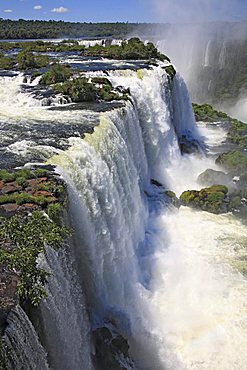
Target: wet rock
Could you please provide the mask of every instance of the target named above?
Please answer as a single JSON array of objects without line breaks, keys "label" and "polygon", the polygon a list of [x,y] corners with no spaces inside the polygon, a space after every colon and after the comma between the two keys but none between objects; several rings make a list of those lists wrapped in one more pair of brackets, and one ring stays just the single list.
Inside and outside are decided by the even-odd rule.
[{"label": "wet rock", "polygon": [[129,352],[129,345],[127,339],[117,332],[116,328],[110,323],[106,326],[99,328],[93,332],[93,338],[95,345],[95,364],[97,370],[127,370],[136,369],[133,362],[130,357]]},{"label": "wet rock", "polygon": [[208,169],[202,173],[198,176],[197,181],[200,185],[205,186],[210,186],[218,184],[226,185],[227,187],[231,181],[231,176],[222,171],[219,171],[211,169]]},{"label": "wet rock", "polygon": [[177,197],[175,193],[169,190],[165,191],[165,195],[168,199],[170,204],[171,204],[177,208],[179,208],[180,204],[180,201]]},{"label": "wet rock", "polygon": [[151,179],[151,184],[157,186],[158,187],[162,187],[163,185],[161,183],[154,179]]}]

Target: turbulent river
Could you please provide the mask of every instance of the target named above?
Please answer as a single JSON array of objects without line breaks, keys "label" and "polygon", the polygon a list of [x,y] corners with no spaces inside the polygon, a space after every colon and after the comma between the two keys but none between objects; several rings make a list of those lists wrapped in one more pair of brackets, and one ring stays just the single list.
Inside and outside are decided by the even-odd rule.
[{"label": "turbulent river", "polygon": [[[50,101],[51,107],[47,107],[47,98],[35,90],[36,83],[23,83],[23,75],[0,77],[0,121],[1,137],[0,158],[5,167],[34,162],[45,162],[55,165],[58,172],[68,185],[69,201],[68,217],[74,230],[74,246],[67,246],[67,253],[54,251],[48,248],[46,256],[39,261],[52,273],[47,288],[49,295],[40,306],[40,315],[43,323],[42,348],[32,325],[25,329],[33,335],[33,349],[20,344],[22,332],[20,322],[27,319],[20,310],[13,316],[8,336],[19,337],[11,342],[13,350],[19,352],[24,368],[16,364],[16,369],[35,369],[36,355],[39,350],[40,370],[49,368],[57,370],[89,370],[95,368],[89,356],[93,350],[90,340],[90,327],[95,328],[106,320],[111,320],[129,341],[131,355],[135,363],[135,369],[152,370],[247,370],[247,282],[240,268],[241,256],[246,254],[247,228],[230,214],[216,215],[183,207],[179,209],[172,206],[164,195],[164,189],[173,191],[179,196],[183,190],[200,188],[196,181],[198,175],[208,168],[217,169],[213,157],[226,134],[223,129],[215,125],[196,126],[186,86],[178,72],[172,84],[161,66],[145,69],[138,73],[127,66],[122,70],[118,62],[118,66],[106,74],[113,85],[130,89],[131,100],[122,105],[109,105],[100,108],[68,104],[60,98]],[[179,144],[184,137],[198,141],[202,149],[200,154],[181,155]],[[85,72],[90,76],[105,76],[106,72],[95,70]],[[161,182],[162,187],[151,184],[151,179]],[[43,351],[48,353],[47,364]]]}]

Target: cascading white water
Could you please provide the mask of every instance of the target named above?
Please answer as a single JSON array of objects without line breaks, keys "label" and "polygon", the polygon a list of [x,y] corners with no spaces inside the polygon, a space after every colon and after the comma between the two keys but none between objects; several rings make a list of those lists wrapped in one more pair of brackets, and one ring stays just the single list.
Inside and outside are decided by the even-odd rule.
[{"label": "cascading white water", "polygon": [[47,370],[49,369],[46,359],[46,354],[43,348],[40,343],[34,328],[29,319],[25,313],[20,306],[16,306],[11,312],[8,316],[7,323],[7,327],[4,334],[3,339],[4,345],[6,350],[7,366],[7,370],[34,370],[38,369]]},{"label": "cascading white water", "polygon": [[[191,185],[195,185],[196,177],[199,173],[194,173],[193,161],[199,158],[186,156],[182,159],[179,154],[177,136],[190,133],[192,137],[201,138],[196,129],[187,93],[178,75],[172,96],[169,92],[166,78],[162,78],[162,71],[158,68],[154,71],[132,72],[111,72],[109,78],[113,84],[130,88],[134,106],[128,103],[126,108],[102,115],[101,123],[92,135],[87,135],[84,141],[77,139],[69,150],[51,159],[51,163],[59,165],[65,172],[64,177],[71,187],[71,215],[88,265],[91,282],[95,295],[92,305],[97,317],[107,317],[114,320],[129,339],[134,360],[144,369],[163,369],[179,370],[186,369],[203,370],[207,369],[230,370],[245,369],[246,358],[245,351],[246,328],[243,324],[245,298],[240,294],[246,290],[246,280],[235,270],[231,251],[236,240],[240,243],[245,234],[243,225],[227,217],[194,212],[182,207],[180,211],[169,211],[164,207],[156,207],[156,202],[160,202],[160,198],[155,196],[155,189],[150,190],[149,180],[152,176],[177,191],[186,190],[186,181],[175,187],[182,166]],[[214,162],[201,158],[200,172],[204,170]],[[144,188],[152,195],[147,202],[143,193]],[[237,227],[241,236],[239,240],[235,231]],[[179,108],[171,113],[171,106]],[[226,250],[230,258],[225,258]],[[147,212],[149,204],[149,217]]]},{"label": "cascading white water", "polygon": [[68,258],[64,248],[57,252],[51,248],[47,247],[45,256],[40,257],[39,265],[50,274],[47,285],[47,289],[48,297],[42,301],[40,308],[44,335],[45,346],[48,350],[49,362],[53,370],[66,370],[71,369],[76,370],[85,369],[89,370],[93,369],[91,361],[91,349],[89,333],[90,327],[85,306],[85,300],[80,287],[72,261],[72,257]]},{"label": "cascading white water", "polygon": [[204,61],[203,63],[203,67],[210,67],[211,65],[211,52],[213,41],[211,40],[210,39],[207,43],[205,51]]},{"label": "cascading white water", "polygon": [[[39,79],[37,79],[32,82],[30,81],[30,77],[28,82],[24,83],[24,76],[21,72],[16,76],[11,76],[0,77],[0,87],[1,85],[0,98],[1,102],[0,113],[1,116],[9,116],[18,117],[18,115],[23,115],[23,114],[27,108],[35,108],[43,106],[59,105],[68,103],[68,101],[61,95],[46,97],[42,97],[39,99],[35,98],[35,94],[32,92],[28,93],[22,90],[22,87],[25,86],[33,87],[37,84]],[[13,112],[13,105],[16,108]]]},{"label": "cascading white water", "polygon": [[[44,323],[44,341],[55,369],[66,369],[68,363],[73,370],[90,369],[88,329],[88,324],[81,287],[85,288],[91,311],[90,319],[98,324],[106,318],[113,321],[129,340],[136,367],[146,370],[246,370],[246,343],[247,329],[244,320],[246,313],[246,281],[239,271],[239,251],[243,249],[247,237],[245,227],[228,215],[222,216],[210,215],[204,212],[195,212],[182,207],[179,211],[168,209],[162,197],[163,190],[149,184],[151,178],[159,181],[178,195],[185,189],[198,187],[196,177],[207,168],[215,168],[212,160],[201,157],[180,155],[178,140],[183,135],[200,141],[200,133],[196,129],[186,88],[178,74],[174,80],[172,93],[165,73],[161,66],[151,70],[110,72],[108,77],[115,86],[119,85],[130,89],[132,98],[125,107],[101,114],[100,124],[91,135],[86,135],[85,139],[70,138],[71,148],[51,158],[49,162],[58,165],[61,173],[68,185],[70,216],[76,239],[76,246],[71,252],[75,258],[71,264],[64,255],[48,249],[46,267],[54,271],[54,275],[50,277],[48,288],[50,295],[41,307]],[[83,112],[59,112],[61,120],[84,120]],[[32,111],[32,118],[54,114],[54,123],[58,114],[38,108]],[[209,145],[217,144],[222,133],[215,136],[211,133]],[[77,278],[72,272],[72,268],[76,271],[80,266]],[[208,136],[208,130],[204,127],[202,135]],[[30,114],[30,107],[25,113],[25,117]],[[62,348],[63,356],[59,357]]]}]

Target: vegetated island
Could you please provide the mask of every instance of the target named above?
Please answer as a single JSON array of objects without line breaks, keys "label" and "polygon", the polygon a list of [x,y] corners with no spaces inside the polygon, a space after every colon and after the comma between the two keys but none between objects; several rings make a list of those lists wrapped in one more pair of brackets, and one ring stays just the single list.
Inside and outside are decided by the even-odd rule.
[{"label": "vegetated island", "polygon": [[[79,52],[82,58],[87,57],[107,58],[121,60],[144,60],[148,67],[152,65],[157,65],[157,61],[170,63],[169,57],[159,52],[155,46],[149,42],[145,44],[138,38],[132,38],[127,41],[122,41],[120,45],[97,45],[86,48],[74,40],[66,40],[61,43],[55,43],[39,41],[21,42],[4,42],[0,43],[0,68],[7,70],[18,70],[31,73],[31,80],[40,76],[39,84],[50,87],[55,94],[62,94],[69,97],[70,101],[74,103],[83,102],[95,102],[101,100],[107,101],[118,100],[125,100],[129,99],[129,91],[124,89],[114,89],[111,83],[107,78],[97,77],[91,78],[84,76],[84,74],[66,64],[60,64],[55,60],[50,58],[46,53],[53,52]],[[172,65],[163,66],[171,79],[175,76],[176,71]],[[11,50],[17,50],[17,54],[8,56],[4,53]]]}]

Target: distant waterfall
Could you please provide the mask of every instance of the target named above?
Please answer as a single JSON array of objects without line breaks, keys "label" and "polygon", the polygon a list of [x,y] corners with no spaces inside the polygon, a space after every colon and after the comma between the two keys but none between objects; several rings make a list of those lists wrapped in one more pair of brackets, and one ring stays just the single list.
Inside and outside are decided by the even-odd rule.
[{"label": "distant waterfall", "polygon": [[46,360],[46,353],[40,343],[34,328],[27,316],[20,306],[16,306],[10,313],[7,320],[7,327],[3,339],[3,345],[5,349],[7,361],[6,365],[8,370],[50,370]]}]

